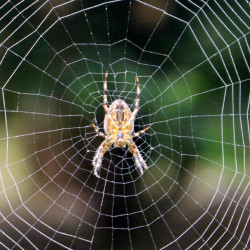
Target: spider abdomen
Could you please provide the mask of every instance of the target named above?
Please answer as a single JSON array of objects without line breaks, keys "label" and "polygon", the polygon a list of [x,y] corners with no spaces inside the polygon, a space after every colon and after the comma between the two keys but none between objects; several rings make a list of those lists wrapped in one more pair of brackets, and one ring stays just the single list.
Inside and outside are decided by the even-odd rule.
[{"label": "spider abdomen", "polygon": [[106,134],[117,134],[118,138],[123,137],[123,134],[130,134],[132,133],[134,128],[133,123],[133,122],[135,122],[130,120],[131,116],[131,111],[128,105],[122,100],[118,99],[113,102],[108,109],[108,110],[105,116],[104,123],[104,129]]}]

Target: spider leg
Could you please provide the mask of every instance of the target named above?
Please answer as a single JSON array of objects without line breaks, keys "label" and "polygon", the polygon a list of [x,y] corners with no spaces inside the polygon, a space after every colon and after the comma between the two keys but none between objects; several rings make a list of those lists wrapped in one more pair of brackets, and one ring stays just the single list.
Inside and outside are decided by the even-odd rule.
[{"label": "spider leg", "polygon": [[147,126],[146,128],[138,132],[133,134],[132,136],[131,134],[131,138],[137,137],[138,136],[146,132],[150,127],[151,126]]},{"label": "spider leg", "polygon": [[140,88],[139,79],[140,78],[136,77],[137,87],[137,95],[135,103],[135,107],[134,112],[135,110],[137,114],[139,108],[140,94]]},{"label": "spider leg", "polygon": [[140,86],[138,77],[136,77],[137,87],[137,95],[136,97],[134,111],[132,112],[132,116],[135,117],[139,109],[140,94]]},{"label": "spider leg", "polygon": [[96,126],[93,122],[92,125],[93,127],[96,132],[97,133],[101,136],[106,139],[107,137],[104,133],[99,131],[98,127],[96,127]]},{"label": "spider leg", "polygon": [[139,170],[141,174],[142,176],[144,172],[143,169],[143,167],[146,171],[148,168],[139,151],[137,147],[133,141],[132,138],[130,138],[127,143],[130,151],[133,155],[136,165]]},{"label": "spider leg", "polygon": [[101,143],[101,144],[97,150],[92,162],[92,164],[94,167],[93,172],[94,170],[94,174],[97,178],[101,178],[100,177],[98,173],[99,169],[100,169],[104,153],[110,148],[114,141],[112,139],[108,138]]},{"label": "spider leg", "polygon": [[105,75],[104,88],[104,94],[103,98],[104,96],[104,101],[103,106],[106,114],[108,110],[107,94],[107,82],[108,70]]},{"label": "spider leg", "polygon": [[140,94],[140,90],[139,81],[138,77],[136,77],[137,87],[137,96],[135,102],[135,106],[130,118],[128,122],[126,123],[128,124],[132,121],[134,121],[137,113],[139,109]]}]

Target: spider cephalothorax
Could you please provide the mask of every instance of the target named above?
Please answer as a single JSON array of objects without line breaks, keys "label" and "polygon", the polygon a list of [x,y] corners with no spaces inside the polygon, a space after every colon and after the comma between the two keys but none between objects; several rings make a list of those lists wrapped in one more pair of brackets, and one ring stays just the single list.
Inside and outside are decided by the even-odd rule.
[{"label": "spider cephalothorax", "polygon": [[140,90],[138,77],[136,77],[137,85],[137,94],[134,111],[132,113],[129,107],[124,101],[119,99],[114,101],[108,108],[107,99],[107,81],[108,71],[105,75],[104,88],[104,102],[103,106],[105,111],[104,125],[104,129],[105,133],[99,132],[98,128],[93,123],[92,125],[97,133],[106,139],[101,143],[95,155],[92,163],[94,167],[94,175],[99,178],[98,170],[100,169],[104,153],[113,145],[115,147],[126,147],[126,144],[133,155],[135,162],[141,174],[143,174],[143,167],[145,170],[148,168],[139,151],[132,139],[133,138],[143,133],[151,127],[149,126],[142,130],[136,133],[133,133],[134,129],[134,121],[139,108]]}]

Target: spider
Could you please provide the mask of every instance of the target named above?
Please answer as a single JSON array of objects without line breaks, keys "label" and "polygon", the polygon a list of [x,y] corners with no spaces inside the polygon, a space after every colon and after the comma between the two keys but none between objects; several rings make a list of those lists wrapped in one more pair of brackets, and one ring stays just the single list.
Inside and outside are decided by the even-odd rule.
[{"label": "spider", "polygon": [[135,102],[135,107],[132,113],[126,102],[120,99],[116,100],[108,107],[107,98],[107,83],[108,71],[105,75],[104,88],[104,101],[103,105],[105,113],[104,124],[104,129],[105,133],[100,132],[93,122],[92,125],[95,131],[101,136],[105,139],[101,144],[97,150],[92,162],[94,174],[98,178],[100,178],[98,172],[101,166],[102,161],[104,153],[113,145],[113,147],[121,147],[125,148],[127,144],[130,151],[133,155],[136,165],[142,176],[143,172],[143,167],[146,171],[148,168],[132,138],[136,137],[142,134],[151,127],[149,126],[142,130],[136,133],[133,133],[134,129],[134,121],[137,113],[139,109],[140,91],[139,80],[136,76],[137,88],[137,96]]}]

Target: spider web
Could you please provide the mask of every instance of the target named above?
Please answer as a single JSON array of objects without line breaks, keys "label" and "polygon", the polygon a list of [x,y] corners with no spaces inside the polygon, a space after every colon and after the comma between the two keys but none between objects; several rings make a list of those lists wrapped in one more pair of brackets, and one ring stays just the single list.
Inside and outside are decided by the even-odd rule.
[{"label": "spider web", "polygon": [[[0,210],[1,248],[6,249],[111,249],[173,249],[211,249],[246,249],[249,245],[249,67],[249,5],[248,1],[190,0],[148,1],[115,1],[46,0],[18,1],[10,0],[2,2],[0,9],[0,86],[1,90],[0,111]],[[121,148],[112,148],[104,155],[99,180],[93,174],[92,159],[103,138],[99,137],[90,124],[94,122],[103,133],[104,114],[103,105],[103,83],[106,70],[108,73],[108,103],[121,98],[133,109],[136,96],[136,76],[139,77],[141,89],[140,109],[135,120],[135,132],[150,126],[152,127],[134,140],[149,168],[141,177],[129,150]]]}]

